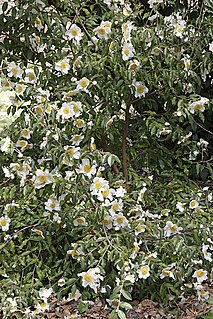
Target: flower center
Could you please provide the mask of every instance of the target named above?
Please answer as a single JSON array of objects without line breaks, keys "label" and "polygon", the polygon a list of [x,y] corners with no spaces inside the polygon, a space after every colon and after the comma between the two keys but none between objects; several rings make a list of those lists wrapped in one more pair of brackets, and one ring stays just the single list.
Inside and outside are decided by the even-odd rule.
[{"label": "flower center", "polygon": [[5,219],[4,218],[1,222],[1,226],[4,227],[5,227],[7,223]]},{"label": "flower center", "polygon": [[204,276],[203,275],[203,271],[202,270],[198,270],[197,272],[197,276],[200,277]]},{"label": "flower center", "polygon": [[84,167],[84,171],[87,173],[89,173],[91,170],[91,166],[89,165],[85,165]]},{"label": "flower center", "polygon": [[93,280],[92,276],[90,274],[86,273],[84,277],[84,279],[88,282],[92,282]]},{"label": "flower center", "polygon": [[146,267],[142,267],[141,270],[142,274],[145,275],[149,272],[147,268]]}]

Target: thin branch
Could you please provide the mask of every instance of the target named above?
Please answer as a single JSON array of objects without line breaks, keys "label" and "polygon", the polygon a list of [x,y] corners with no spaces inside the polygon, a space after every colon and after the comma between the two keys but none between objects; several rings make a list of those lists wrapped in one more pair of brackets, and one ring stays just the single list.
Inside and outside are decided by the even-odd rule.
[{"label": "thin branch", "polygon": [[75,12],[77,19],[78,17],[79,22],[81,25],[85,33],[90,41],[95,45],[96,45],[90,34],[86,28],[79,15],[78,11],[73,4],[72,1],[69,1],[69,3],[70,3],[72,7]]},{"label": "thin branch", "polygon": [[210,134],[213,135],[213,132],[212,132],[208,130],[200,124],[195,120],[194,119],[193,117],[193,121],[201,128]]}]

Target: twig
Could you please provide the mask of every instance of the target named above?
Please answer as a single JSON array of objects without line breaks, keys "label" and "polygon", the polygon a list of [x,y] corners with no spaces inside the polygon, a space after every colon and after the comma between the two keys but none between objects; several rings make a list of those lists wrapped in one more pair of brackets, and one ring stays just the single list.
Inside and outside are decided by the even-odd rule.
[{"label": "twig", "polygon": [[72,1],[69,1],[73,9],[74,10],[77,17],[79,21],[79,22],[81,25],[85,33],[91,42],[95,45],[96,45],[90,34],[87,30],[79,15],[78,11],[73,4]]}]

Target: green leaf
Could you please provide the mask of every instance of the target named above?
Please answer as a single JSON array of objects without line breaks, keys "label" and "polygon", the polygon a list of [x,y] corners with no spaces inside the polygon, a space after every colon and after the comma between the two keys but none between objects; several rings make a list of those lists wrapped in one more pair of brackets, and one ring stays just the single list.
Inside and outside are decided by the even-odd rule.
[{"label": "green leaf", "polygon": [[5,12],[7,10],[8,6],[8,2],[4,2],[2,6],[2,11]]},{"label": "green leaf", "polygon": [[116,310],[114,310],[110,313],[108,318],[111,319],[115,318],[116,314],[117,314]]},{"label": "green leaf", "polygon": [[123,289],[122,288],[121,293],[125,299],[126,298],[128,300],[132,300],[131,294],[127,291]]},{"label": "green leaf", "polygon": [[88,310],[88,304],[81,302],[77,307],[77,309],[80,310],[78,311],[82,313]]},{"label": "green leaf", "polygon": [[121,302],[120,305],[121,308],[128,309],[132,309],[132,305],[126,302]]},{"label": "green leaf", "polygon": [[118,309],[117,312],[119,318],[122,319],[126,319],[126,315],[125,314],[122,310]]}]

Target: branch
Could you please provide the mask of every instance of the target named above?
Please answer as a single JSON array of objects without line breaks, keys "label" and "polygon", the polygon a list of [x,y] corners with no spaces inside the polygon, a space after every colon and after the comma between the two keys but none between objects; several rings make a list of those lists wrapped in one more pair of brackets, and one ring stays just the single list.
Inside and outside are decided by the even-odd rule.
[{"label": "branch", "polygon": [[79,22],[81,25],[85,33],[90,41],[95,45],[96,45],[90,34],[87,30],[79,15],[78,11],[73,4],[72,1],[69,1],[72,7],[75,12],[77,19],[78,17]]}]

